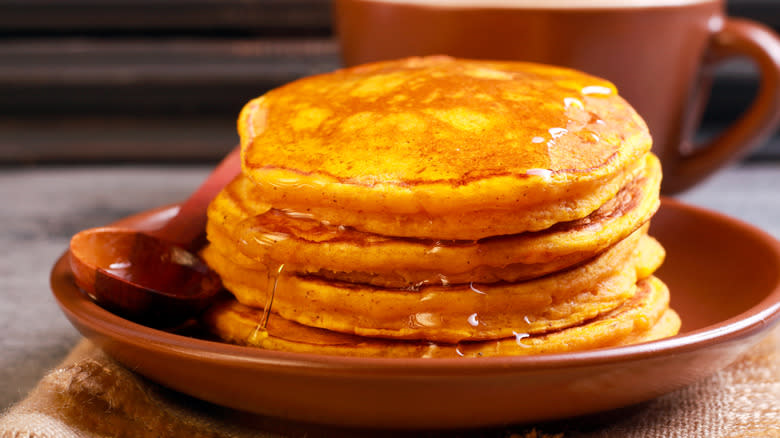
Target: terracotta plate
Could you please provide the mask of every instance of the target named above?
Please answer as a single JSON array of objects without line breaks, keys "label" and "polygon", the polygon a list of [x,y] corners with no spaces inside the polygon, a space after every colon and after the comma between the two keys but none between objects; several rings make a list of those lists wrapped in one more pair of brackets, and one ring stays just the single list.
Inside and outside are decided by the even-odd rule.
[{"label": "terracotta plate", "polygon": [[[666,199],[654,221],[652,232],[666,247],[669,257],[658,275],[671,287],[672,304],[684,320],[681,336],[639,345],[578,353],[483,359],[374,359],[338,357],[268,351],[202,340],[151,329],[122,319],[93,304],[74,286],[66,257],[61,258],[53,268],[51,282],[55,297],[75,327],[125,366],[172,389],[225,406],[278,417],[330,424],[398,428],[440,428],[471,427],[545,420],[591,413],[633,404],[679,388],[723,368],[758,341],[780,318],[780,243],[762,231],[727,217]],[[170,216],[171,207],[138,215],[121,221],[126,226],[153,227]]]}]

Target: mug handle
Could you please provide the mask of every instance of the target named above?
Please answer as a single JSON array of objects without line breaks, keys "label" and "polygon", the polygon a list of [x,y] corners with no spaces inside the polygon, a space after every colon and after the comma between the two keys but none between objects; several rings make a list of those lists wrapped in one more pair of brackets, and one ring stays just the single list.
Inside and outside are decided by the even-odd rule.
[{"label": "mug handle", "polygon": [[[704,68],[709,68],[730,57],[745,56],[756,62],[761,77],[758,93],[748,109],[730,126],[716,138],[702,145],[698,145],[693,152],[686,154],[681,148],[673,170],[674,178],[664,184],[664,193],[677,193],[692,186],[727,162],[738,159],[752,148],[766,140],[773,132],[780,120],[780,40],[772,30],[758,23],[746,19],[726,18],[723,27],[714,33],[710,39],[709,52],[704,62]],[[706,93],[699,93],[699,102],[695,103],[694,107],[703,107],[703,101],[706,97]],[[707,86],[706,80],[702,85]]]}]

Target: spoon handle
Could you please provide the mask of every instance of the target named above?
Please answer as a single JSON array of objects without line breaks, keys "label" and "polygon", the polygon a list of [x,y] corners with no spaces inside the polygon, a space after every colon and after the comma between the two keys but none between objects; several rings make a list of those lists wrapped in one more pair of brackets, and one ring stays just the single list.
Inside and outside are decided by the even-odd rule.
[{"label": "spoon handle", "polygon": [[160,229],[147,233],[179,245],[187,247],[204,232],[207,219],[206,213],[208,205],[222,188],[239,175],[241,171],[240,146],[237,146],[221,161],[209,176],[202,184],[180,207],[176,215]]}]

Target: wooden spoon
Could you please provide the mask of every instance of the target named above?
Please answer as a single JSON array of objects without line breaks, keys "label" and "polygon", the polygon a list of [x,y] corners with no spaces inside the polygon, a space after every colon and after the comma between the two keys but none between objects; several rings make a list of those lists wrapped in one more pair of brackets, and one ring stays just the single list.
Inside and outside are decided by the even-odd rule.
[{"label": "wooden spoon", "polygon": [[241,172],[240,148],[236,147],[215,169],[203,184],[180,207],[177,213],[160,229],[149,231],[112,227],[95,228],[82,231],[73,236],[70,243],[70,263],[77,285],[100,305],[128,319],[156,327],[173,327],[198,314],[222,288],[220,279],[193,251],[197,249],[205,230],[207,206],[222,188]]}]

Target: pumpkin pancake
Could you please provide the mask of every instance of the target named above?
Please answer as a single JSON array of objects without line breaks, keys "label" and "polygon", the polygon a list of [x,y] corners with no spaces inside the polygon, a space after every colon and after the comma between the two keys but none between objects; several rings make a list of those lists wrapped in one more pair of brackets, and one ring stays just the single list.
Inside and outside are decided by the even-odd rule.
[{"label": "pumpkin pancake", "polygon": [[[592,257],[627,236],[649,220],[659,205],[658,193],[661,179],[660,164],[655,156],[648,154],[645,159],[646,167],[615,196],[585,218],[557,224],[545,230],[471,241],[457,241],[399,238],[358,231],[352,228],[327,224],[310,218],[288,213],[260,202],[251,182],[246,177],[239,177],[221,192],[209,208],[208,238],[215,246],[232,247],[225,254],[237,253],[233,248],[238,241],[238,250],[251,259],[272,265],[285,264],[288,272],[311,273],[324,278],[394,288],[417,287],[428,284],[490,283],[500,281],[514,282],[532,278],[563,269]],[[253,264],[247,261],[232,257],[238,264]]]},{"label": "pumpkin pancake", "polygon": [[260,329],[257,324],[262,318],[262,310],[243,305],[231,299],[220,302],[211,308],[205,316],[205,323],[215,335],[228,342],[276,350],[348,356],[413,358],[430,357],[478,357],[539,354],[544,353],[560,353],[618,346],[642,342],[675,335],[680,328],[680,320],[676,313],[669,308],[669,292],[665,285],[654,276],[637,283],[637,293],[619,307],[577,326],[541,335],[529,335],[520,329],[507,338],[497,340],[448,344],[419,341],[377,339],[344,334],[305,326],[272,314],[268,320],[266,332]]},{"label": "pumpkin pancake", "polygon": [[[515,283],[477,284],[421,287],[419,291],[387,289],[288,273],[283,268],[280,275],[274,275],[278,270],[250,269],[237,265],[212,245],[202,251],[202,256],[221,277],[226,288],[232,292],[242,304],[263,309],[270,293],[275,289],[271,309],[283,317],[305,325],[365,336],[428,340],[446,342],[507,337],[520,328],[524,333],[542,333],[575,325],[617,307],[633,295],[638,271],[653,272],[663,257],[637,257],[637,252],[664,253],[658,242],[647,237],[644,227],[585,264],[534,280]],[[655,263],[655,266],[637,266],[639,262]]]},{"label": "pumpkin pancake", "polygon": [[440,239],[472,239],[546,229],[556,223],[584,218],[611,198],[644,167],[641,159],[650,149],[651,141],[645,124],[609,82],[573,70],[527,63],[455,60],[447,57],[425,57],[375,63],[302,79],[276,89],[246,104],[237,122],[241,139],[243,169],[262,201],[282,209],[315,215],[316,219],[382,235]]}]

